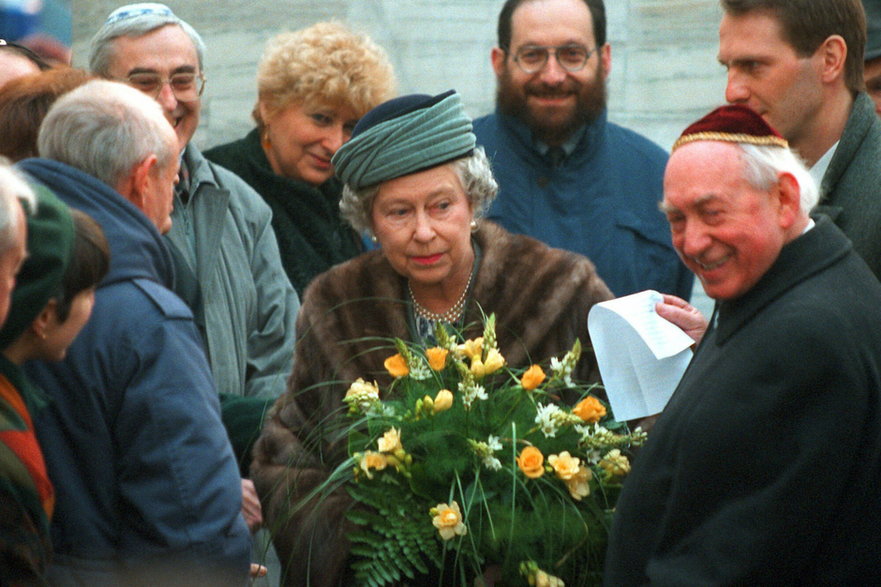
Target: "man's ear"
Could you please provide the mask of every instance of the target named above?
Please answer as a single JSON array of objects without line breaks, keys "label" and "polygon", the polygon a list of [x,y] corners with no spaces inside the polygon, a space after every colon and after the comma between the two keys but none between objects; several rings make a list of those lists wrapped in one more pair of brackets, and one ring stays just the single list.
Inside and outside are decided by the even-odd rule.
[{"label": "man's ear", "polygon": [[778,217],[780,224],[783,228],[788,228],[794,224],[797,219],[801,214],[801,189],[795,176],[787,172],[778,173],[777,192],[779,207]]},{"label": "man's ear", "polygon": [[821,78],[824,83],[830,83],[844,76],[845,63],[848,51],[847,45],[844,39],[839,35],[830,35],[818,48],[814,55],[818,55],[822,58],[821,65]]},{"label": "man's ear", "polygon": [[491,63],[494,71],[497,77],[501,77],[504,72],[506,66],[507,52],[498,47],[494,47],[491,51]]},{"label": "man's ear", "polygon": [[599,48],[598,52],[604,78],[608,78],[612,68],[611,47],[609,43],[607,43]]},{"label": "man's ear", "polygon": [[125,197],[141,210],[145,209],[146,200],[151,194],[150,186],[153,179],[153,171],[158,165],[158,159],[155,154],[151,154],[133,167],[129,180],[129,193],[124,193],[121,189],[120,191]]}]

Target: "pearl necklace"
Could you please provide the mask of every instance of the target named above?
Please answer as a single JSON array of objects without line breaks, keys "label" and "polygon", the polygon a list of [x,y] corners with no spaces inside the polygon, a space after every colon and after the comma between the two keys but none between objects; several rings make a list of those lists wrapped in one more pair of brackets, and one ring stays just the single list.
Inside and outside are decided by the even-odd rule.
[{"label": "pearl necklace", "polygon": [[409,294],[413,302],[415,311],[418,316],[433,322],[442,322],[452,324],[459,320],[463,312],[468,291],[469,291],[473,275],[473,270],[469,275],[467,283],[458,299],[449,309],[442,313],[436,313],[429,310],[420,304],[417,300],[415,296],[408,280],[407,285]]}]

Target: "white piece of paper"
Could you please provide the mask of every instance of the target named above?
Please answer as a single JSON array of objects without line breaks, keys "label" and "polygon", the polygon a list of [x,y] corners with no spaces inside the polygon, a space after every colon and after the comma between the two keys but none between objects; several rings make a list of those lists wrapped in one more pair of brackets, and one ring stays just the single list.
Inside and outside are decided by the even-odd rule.
[{"label": "white piece of paper", "polygon": [[616,420],[623,421],[642,418],[661,412],[675,389],[692,357],[691,346],[694,342],[685,332],[656,313],[655,305],[664,299],[659,292],[647,290],[638,293],[599,303],[592,308],[588,317],[588,328],[604,385]]}]

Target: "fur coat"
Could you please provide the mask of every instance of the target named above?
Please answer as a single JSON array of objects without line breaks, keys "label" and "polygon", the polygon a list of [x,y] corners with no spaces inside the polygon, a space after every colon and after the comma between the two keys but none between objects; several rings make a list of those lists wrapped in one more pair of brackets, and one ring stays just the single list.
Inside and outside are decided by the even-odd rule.
[{"label": "fur coat", "polygon": [[[307,290],[297,324],[298,340],[294,368],[287,390],[271,411],[255,449],[251,471],[282,566],[288,570],[284,585],[336,585],[344,581],[348,551],[344,513],[351,501],[343,490],[291,514],[288,507],[326,479],[327,473],[346,458],[346,438],[333,434],[335,417],[344,414],[343,396],[354,379],[377,380],[382,387],[391,382],[382,362],[393,353],[389,337],[411,340],[406,279],[395,272],[380,251],[372,251],[334,268],[316,278]],[[588,337],[586,318],[592,304],[613,297],[589,260],[581,255],[551,248],[529,237],[514,235],[487,221],[473,236],[480,250],[479,265],[466,311],[466,336],[472,338],[481,334],[480,311],[496,314],[498,346],[510,365],[526,365],[566,353],[578,336],[585,350],[575,376],[586,381],[597,381],[598,371]]]}]

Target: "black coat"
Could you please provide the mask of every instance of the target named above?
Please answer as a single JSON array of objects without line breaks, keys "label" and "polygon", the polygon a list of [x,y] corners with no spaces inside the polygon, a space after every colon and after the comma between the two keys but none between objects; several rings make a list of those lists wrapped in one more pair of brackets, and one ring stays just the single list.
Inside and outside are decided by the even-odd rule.
[{"label": "black coat", "polygon": [[607,557],[605,581],[607,585],[770,584],[881,584],[881,336],[881,286],[841,232],[823,216],[813,229],[785,246],[774,265],[746,295],[717,306],[718,323],[707,332],[681,382],[639,454],[619,500]]},{"label": "black coat", "polygon": [[316,276],[334,265],[350,259],[362,251],[359,236],[340,218],[339,203],[342,187],[337,178],[332,178],[320,186],[314,187],[302,181],[280,176],[274,173],[260,144],[259,132],[255,129],[242,139],[210,149],[204,153],[206,158],[233,171],[252,187],[267,203],[272,210],[272,226],[278,242],[282,264],[291,282],[301,299],[309,282]]}]

